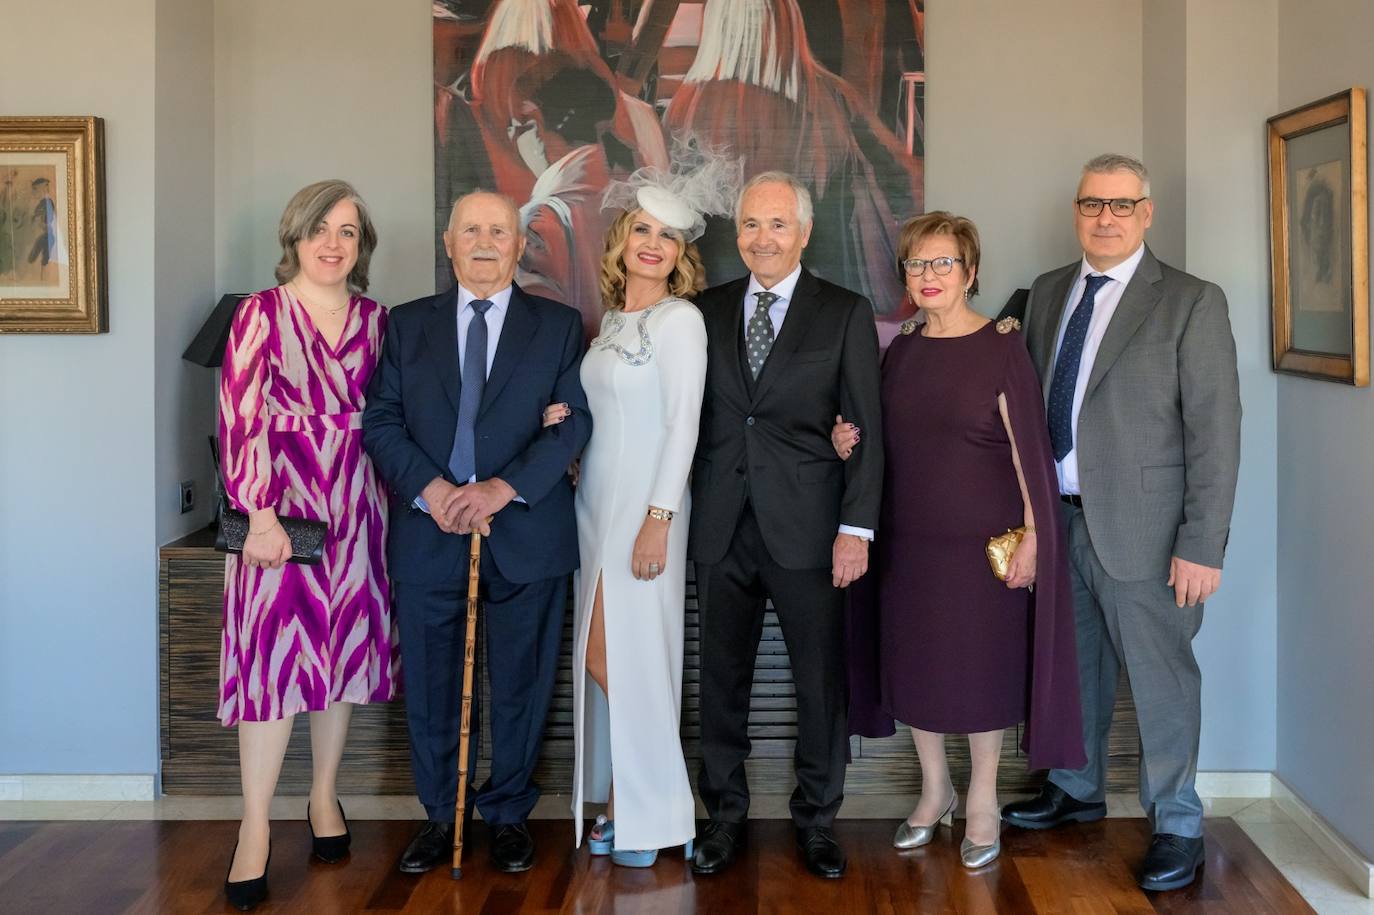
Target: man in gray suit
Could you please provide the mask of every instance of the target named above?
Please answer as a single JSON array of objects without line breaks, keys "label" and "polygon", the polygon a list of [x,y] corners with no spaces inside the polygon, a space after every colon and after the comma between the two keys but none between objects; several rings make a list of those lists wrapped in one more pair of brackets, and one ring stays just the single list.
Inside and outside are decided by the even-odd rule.
[{"label": "man in gray suit", "polygon": [[1219,586],[1238,473],[1241,413],[1235,350],[1224,294],[1217,286],[1160,263],[1143,242],[1153,214],[1148,174],[1139,160],[1104,154],[1085,165],[1073,206],[1083,259],[1040,276],[1031,287],[1026,320],[1026,340],[1042,379],[1066,522],[1075,608],[1087,766],[1078,770],[1053,770],[1038,797],[1004,807],[1003,818],[1013,825],[1037,829],[1104,817],[1107,746],[1119,669],[1125,665],[1136,706],[1142,744],[1139,796],[1155,832],[1139,881],[1146,890],[1171,890],[1191,883],[1203,858],[1202,805],[1194,787],[1200,728],[1200,672],[1190,644],[1201,626],[1204,602]]}]

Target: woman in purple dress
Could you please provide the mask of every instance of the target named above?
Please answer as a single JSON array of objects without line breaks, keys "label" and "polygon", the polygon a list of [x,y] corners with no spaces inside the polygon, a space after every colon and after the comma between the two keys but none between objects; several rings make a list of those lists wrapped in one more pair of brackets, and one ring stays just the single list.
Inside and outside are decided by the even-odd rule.
[{"label": "woman in purple dress", "polygon": [[[900,267],[908,293],[926,320],[905,322],[884,357],[882,393],[885,464],[884,500],[873,572],[854,596],[851,642],[851,726],[866,737],[893,734],[892,717],[911,726],[922,773],[922,798],[893,839],[897,848],[916,848],[932,840],[938,823],[950,824],[958,802],[945,755],[945,734],[967,734],[973,762],[961,859],[968,868],[985,866],[1000,854],[997,772],[1005,730],[1026,721],[1025,744],[1033,768],[1083,764],[1072,614],[1054,470],[1039,382],[1014,318],[994,323],[971,309],[967,301],[976,291],[980,252],[977,230],[970,221],[939,210],[908,221],[899,237]],[[993,575],[984,549],[990,537],[1023,525],[1027,528],[1004,583]],[[859,443],[857,431],[840,420],[834,439],[843,458]]]},{"label": "woman in purple dress", "polygon": [[[314,855],[330,863],[345,857],[351,837],[334,786],[353,704],[392,699],[399,661],[384,561],[386,499],[362,443],[361,422],[365,392],[378,360],[386,319],[384,307],[362,296],[376,236],[364,203],[345,181],[323,181],[304,188],[290,200],[279,225],[282,259],[275,272],[280,285],[244,299],[235,317],[223,361],[219,427],[223,479],[230,505],[249,514],[249,531],[241,556],[227,556],[219,718],[227,726],[238,725],[244,814],[225,886],[230,902],[245,910],[264,899],[270,850],[269,809],[296,713],[309,712],[314,779],[307,811]],[[278,517],[323,520],[328,526],[321,565],[288,563],[292,548]]]}]

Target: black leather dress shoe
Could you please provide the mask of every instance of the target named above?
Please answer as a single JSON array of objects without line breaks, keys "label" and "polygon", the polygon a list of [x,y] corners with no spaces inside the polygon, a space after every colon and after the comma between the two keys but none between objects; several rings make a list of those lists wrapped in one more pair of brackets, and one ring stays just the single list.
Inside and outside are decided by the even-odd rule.
[{"label": "black leather dress shoe", "polygon": [[815,875],[826,878],[839,878],[844,874],[846,867],[846,859],[830,828],[817,826],[797,830],[797,843],[807,867]]},{"label": "black leather dress shoe", "polygon": [[1144,890],[1163,891],[1181,888],[1193,882],[1197,871],[1204,861],[1204,843],[1201,837],[1191,838],[1172,834],[1160,833],[1154,835],[1145,859],[1139,884]]},{"label": "black leather dress shoe", "polygon": [[534,842],[526,824],[522,822],[517,824],[506,824],[492,827],[491,862],[497,870],[508,873],[516,873],[530,870],[534,862]]},{"label": "black leather dress shoe", "polygon": [[1002,808],[1002,819],[1010,825],[1028,829],[1045,829],[1071,822],[1086,823],[1103,819],[1106,815],[1106,804],[1101,802],[1095,803],[1079,801],[1052,783],[1047,782],[1035,798],[1008,804]]},{"label": "black leather dress shoe", "polygon": [[406,848],[400,859],[398,866],[400,871],[413,874],[424,873],[451,859],[454,834],[454,824],[428,821]]},{"label": "black leather dress shoe", "polygon": [[718,873],[729,867],[744,844],[744,826],[740,823],[730,823],[712,820],[708,823],[703,832],[702,837],[697,840],[691,863],[694,874],[705,875]]}]

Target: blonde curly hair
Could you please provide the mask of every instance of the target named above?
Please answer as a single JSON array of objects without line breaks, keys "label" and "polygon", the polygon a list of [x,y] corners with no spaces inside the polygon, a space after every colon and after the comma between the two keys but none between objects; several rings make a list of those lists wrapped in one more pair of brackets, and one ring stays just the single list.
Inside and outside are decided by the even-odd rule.
[{"label": "blonde curly hair", "polygon": [[[627,277],[623,264],[623,255],[633,222],[643,211],[639,209],[624,210],[614,219],[606,234],[605,251],[601,260],[599,282],[603,303],[607,310],[624,308]],[[679,252],[672,271],[667,278],[668,291],[673,297],[690,298],[705,287],[705,272],[702,260],[695,244],[685,240],[678,234]]]}]

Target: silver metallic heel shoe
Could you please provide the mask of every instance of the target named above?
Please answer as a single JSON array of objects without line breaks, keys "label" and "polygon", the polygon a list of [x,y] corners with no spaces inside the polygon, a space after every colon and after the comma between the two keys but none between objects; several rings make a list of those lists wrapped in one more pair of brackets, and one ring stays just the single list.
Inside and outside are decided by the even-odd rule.
[{"label": "silver metallic heel shoe", "polygon": [[1001,823],[998,823],[998,836],[991,845],[976,845],[966,837],[962,840],[960,852],[961,860],[964,867],[970,869],[978,869],[991,863],[999,857],[1001,849],[1000,837]]},{"label": "silver metallic heel shoe", "polygon": [[894,836],[893,845],[896,849],[907,850],[921,847],[931,842],[939,825],[952,827],[958,800],[956,791],[952,796],[943,813],[938,817],[936,822],[928,825],[914,826],[904,820],[899,826]]}]

